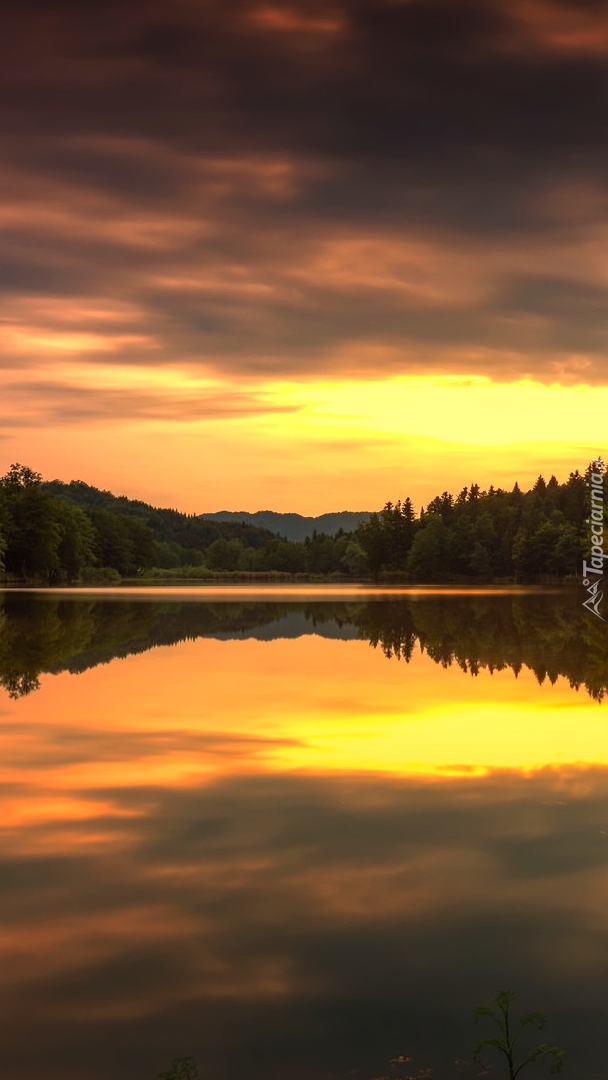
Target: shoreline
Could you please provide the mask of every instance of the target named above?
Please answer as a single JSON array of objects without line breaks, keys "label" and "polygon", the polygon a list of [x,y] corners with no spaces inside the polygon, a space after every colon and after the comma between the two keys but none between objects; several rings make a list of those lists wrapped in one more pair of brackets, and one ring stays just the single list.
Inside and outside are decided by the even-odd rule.
[{"label": "shoreline", "polygon": [[247,591],[253,594],[261,591],[275,593],[288,591],[292,593],[319,592],[323,594],[337,592],[344,595],[363,594],[402,595],[431,593],[435,594],[522,595],[533,593],[559,593],[573,591],[578,582],[533,583],[423,582],[323,580],[311,579],[304,581],[291,578],[264,580],[233,580],[219,577],[212,579],[126,579],[119,583],[107,584],[83,584],[4,583],[0,585],[0,593],[53,593],[122,595],[129,593],[178,592],[182,594],[194,591],[198,593],[237,592]]}]

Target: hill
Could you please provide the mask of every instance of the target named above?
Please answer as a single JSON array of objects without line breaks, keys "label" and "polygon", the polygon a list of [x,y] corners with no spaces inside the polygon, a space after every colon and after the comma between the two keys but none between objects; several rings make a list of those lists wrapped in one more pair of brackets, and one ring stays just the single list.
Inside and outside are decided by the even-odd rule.
[{"label": "hill", "polygon": [[0,480],[0,571],[8,582],[112,584],[126,578],[141,578],[145,573],[154,578],[207,580],[218,574],[271,577],[282,575],[348,575],[362,567],[362,552],[349,533],[317,533],[304,543],[289,541],[250,522],[213,520],[167,508],[160,508],[76,481],[47,480],[30,468],[15,462]]},{"label": "hill", "polygon": [[354,531],[359,523],[370,519],[370,512],[345,511],[325,514],[315,517],[309,517],[294,513],[281,513],[268,510],[251,513],[242,511],[238,512],[224,511],[201,514],[200,518],[211,521],[227,523],[240,523],[261,528],[292,541],[302,541],[315,532],[331,536],[335,536],[339,531],[348,532]]},{"label": "hill", "polygon": [[248,547],[262,547],[271,537],[268,530],[262,530],[254,525],[232,522],[204,523],[199,516],[186,514],[173,509],[154,507],[142,501],[115,495],[108,491],[99,489],[80,481],[62,482],[57,479],[42,483],[43,489],[56,498],[60,498],[89,511],[104,511],[139,520],[153,532],[156,541],[176,544],[186,551],[193,549],[200,551],[206,549],[217,539],[238,539]]}]

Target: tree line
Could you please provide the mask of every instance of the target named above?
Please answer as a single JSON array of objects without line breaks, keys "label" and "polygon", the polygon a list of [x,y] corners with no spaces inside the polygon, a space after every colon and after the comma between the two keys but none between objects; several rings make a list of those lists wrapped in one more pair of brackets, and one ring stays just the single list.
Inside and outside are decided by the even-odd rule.
[{"label": "tree line", "polygon": [[565,483],[539,476],[532,488],[524,493],[516,483],[511,491],[472,484],[454,497],[445,490],[416,514],[411,498],[388,503],[352,532],[331,536],[315,532],[303,541],[291,541],[249,524],[212,521],[172,509],[161,509],[78,482],[46,481],[29,467],[14,463],[0,480],[0,566],[8,580],[56,584],[80,582],[102,584],[134,577],[201,578],[223,575],[286,575],[356,579],[392,577],[411,582],[531,582],[575,577],[583,556],[588,553],[588,475],[572,471]]},{"label": "tree line", "polygon": [[416,516],[411,499],[388,504],[357,529],[357,541],[363,550],[370,575],[375,576],[383,572],[401,572],[411,580],[432,582],[469,581],[531,582],[577,576],[583,555],[589,553],[589,490],[587,484],[591,469],[590,465],[583,476],[576,469],[561,485],[553,475],[548,482],[540,475],[530,490],[524,493],[516,482],[511,491],[492,487],[482,491],[477,483],[463,488],[455,498],[446,491],[436,497]]}]

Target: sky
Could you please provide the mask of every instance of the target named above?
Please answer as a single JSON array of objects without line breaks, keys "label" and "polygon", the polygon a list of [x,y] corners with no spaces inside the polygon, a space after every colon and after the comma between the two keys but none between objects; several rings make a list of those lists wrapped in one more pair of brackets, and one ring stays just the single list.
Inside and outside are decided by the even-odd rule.
[{"label": "sky", "polygon": [[608,142],[608,10],[602,0],[360,0],[288,2],[279,0],[103,0],[88,6],[69,0],[6,0],[0,46],[0,472],[17,460],[50,478],[73,479],[189,512],[269,509],[314,514],[344,509],[371,510],[409,494],[418,507],[440,492],[471,484],[529,487],[540,473],[562,479],[602,451],[608,403]]}]

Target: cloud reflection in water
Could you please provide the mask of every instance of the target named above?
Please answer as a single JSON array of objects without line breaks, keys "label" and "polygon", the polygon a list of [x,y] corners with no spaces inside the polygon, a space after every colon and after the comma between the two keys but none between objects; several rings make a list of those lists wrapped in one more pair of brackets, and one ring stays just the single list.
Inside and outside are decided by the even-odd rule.
[{"label": "cloud reflection in water", "polygon": [[[124,621],[134,617],[127,601],[104,609],[106,639],[115,636],[122,658],[81,671],[42,677],[40,692],[3,702],[0,729],[3,795],[0,889],[2,1030],[6,1080],[127,1080],[154,1075],[176,1053],[194,1053],[214,1080],[250,1076],[256,1080],[313,1080],[359,1067],[361,1079],[375,1074],[392,1053],[410,1053],[418,1066],[466,1055],[475,1037],[469,1010],[507,984],[556,1019],[550,1034],[569,1051],[578,1076],[598,1074],[600,1016],[606,1005],[608,953],[608,811],[604,709],[561,677],[541,685],[528,669],[467,676],[454,665],[444,669],[415,646],[409,664],[394,662],[364,640],[321,637],[324,625],[336,635],[340,620],[319,610],[312,634],[264,640],[226,640],[228,612],[216,607],[217,635],[127,654]],[[102,625],[95,609],[56,611],[47,599],[40,619],[54,621],[56,647],[74,620]],[[342,612],[342,626],[359,625],[381,615],[368,609]],[[139,633],[162,624],[162,613],[140,607]],[[503,599],[494,604],[494,623],[505,626]],[[440,602],[445,631],[454,623],[445,599]],[[446,758],[450,726],[460,758]],[[546,761],[539,758],[538,730],[545,741]]]}]

